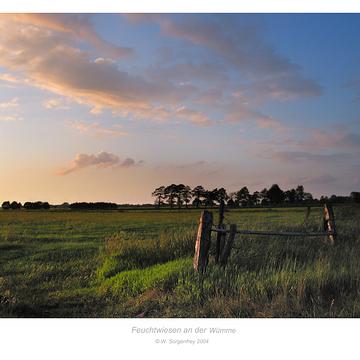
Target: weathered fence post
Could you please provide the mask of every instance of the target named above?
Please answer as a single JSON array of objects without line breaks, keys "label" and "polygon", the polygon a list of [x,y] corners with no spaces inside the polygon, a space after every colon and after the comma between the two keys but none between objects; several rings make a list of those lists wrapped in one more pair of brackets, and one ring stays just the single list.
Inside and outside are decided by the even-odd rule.
[{"label": "weathered fence post", "polygon": [[211,212],[204,210],[201,215],[198,229],[196,242],[195,246],[194,265],[195,270],[201,273],[205,272],[208,261],[208,256],[210,248],[211,242],[211,232],[213,221],[213,216]]},{"label": "weathered fence post", "polygon": [[[223,245],[224,237],[227,235],[221,232],[217,232],[216,248],[215,259],[215,263],[218,263],[220,257],[221,251],[221,249]],[[225,204],[223,200],[221,200],[219,208],[219,214],[218,229],[225,229],[225,227],[223,223],[224,219]]]},{"label": "weathered fence post", "polygon": [[225,243],[220,259],[220,262],[222,266],[226,266],[227,262],[231,252],[236,234],[237,230],[237,228],[236,224],[231,224],[230,227],[229,236],[226,242]]},{"label": "weathered fence post", "polygon": [[329,204],[325,203],[324,206],[323,215],[324,225],[324,229],[327,233],[327,242],[328,242],[333,245],[335,242],[337,233],[336,230],[336,226],[334,212],[332,206]]}]

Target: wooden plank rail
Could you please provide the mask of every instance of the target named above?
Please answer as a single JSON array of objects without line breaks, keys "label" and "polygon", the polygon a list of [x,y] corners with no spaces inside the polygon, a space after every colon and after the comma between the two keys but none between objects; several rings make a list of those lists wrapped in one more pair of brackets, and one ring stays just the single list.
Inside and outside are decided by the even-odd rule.
[{"label": "wooden plank rail", "polygon": [[[305,237],[307,236],[312,237],[319,236],[319,237],[323,236],[327,236],[330,234],[327,232],[311,232],[313,233],[307,232],[284,232],[268,231],[238,230],[235,232],[238,234],[248,235],[252,235],[279,236],[285,236],[292,237],[290,236],[299,237],[303,236]],[[231,231],[226,229],[218,228],[214,228],[210,230],[213,232],[228,233]]]}]

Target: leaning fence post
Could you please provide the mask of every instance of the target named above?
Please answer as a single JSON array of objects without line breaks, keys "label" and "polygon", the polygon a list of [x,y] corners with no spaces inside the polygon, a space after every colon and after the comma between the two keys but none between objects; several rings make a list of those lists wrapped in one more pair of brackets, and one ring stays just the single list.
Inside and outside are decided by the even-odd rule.
[{"label": "leaning fence post", "polygon": [[211,232],[213,221],[213,216],[211,212],[204,210],[201,214],[197,235],[195,247],[194,263],[193,264],[195,270],[201,273],[205,272],[208,261],[208,256],[210,248],[211,242]]},{"label": "leaning fence post", "polygon": [[[224,233],[220,232],[217,232],[216,248],[215,259],[215,263],[218,263],[220,257],[222,244],[222,240],[224,239]],[[225,205],[224,200],[221,200],[219,208],[219,214],[218,229],[225,229],[223,222],[224,221],[224,217]]]},{"label": "leaning fence post", "polygon": [[324,229],[327,233],[327,240],[332,246],[335,242],[337,233],[336,230],[336,226],[334,212],[332,206],[329,204],[325,203],[324,205],[323,214],[324,225]]},{"label": "leaning fence post", "polygon": [[221,255],[220,262],[222,266],[226,266],[227,262],[231,252],[236,234],[237,230],[237,228],[236,224],[231,224],[230,227],[229,235],[228,239],[225,244]]}]

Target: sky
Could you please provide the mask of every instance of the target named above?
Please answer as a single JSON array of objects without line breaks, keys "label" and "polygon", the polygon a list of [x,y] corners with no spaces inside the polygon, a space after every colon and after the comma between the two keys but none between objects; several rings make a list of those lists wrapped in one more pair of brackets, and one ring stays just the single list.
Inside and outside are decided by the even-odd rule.
[{"label": "sky", "polygon": [[48,201],[54,204],[78,201],[110,201],[120,203],[152,203],[151,192],[157,187],[174,183],[184,183],[194,187],[200,184],[207,188],[224,187],[230,192],[247,185],[250,191],[261,190],[275,183],[286,189],[302,185],[315,196],[336,194],[345,195],[360,189],[360,15],[353,14],[1,14],[0,22],[0,201]]}]

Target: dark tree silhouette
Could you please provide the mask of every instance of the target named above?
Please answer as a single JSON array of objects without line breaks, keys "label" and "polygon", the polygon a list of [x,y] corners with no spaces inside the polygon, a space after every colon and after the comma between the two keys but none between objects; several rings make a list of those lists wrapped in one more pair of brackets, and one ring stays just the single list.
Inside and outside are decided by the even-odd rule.
[{"label": "dark tree silhouette", "polygon": [[86,202],[77,202],[69,205],[70,209],[73,210],[116,210],[118,206],[114,203],[98,202],[92,203],[91,201],[90,203]]},{"label": "dark tree silhouette", "polygon": [[11,208],[10,203],[10,201],[4,201],[2,204],[2,209],[5,210],[9,210]]},{"label": "dark tree silhouette", "polygon": [[177,185],[173,184],[171,184],[165,188],[165,198],[167,202],[170,206],[170,208],[173,208],[174,202],[175,198],[176,200],[177,190]]},{"label": "dark tree silhouette", "polygon": [[19,203],[15,201],[13,201],[12,203],[11,201],[10,208],[13,210],[21,209],[22,206],[21,203]]},{"label": "dark tree silhouette", "polygon": [[223,188],[217,189],[219,188],[215,188],[214,190],[208,191],[205,192],[205,205],[210,207],[215,205],[216,203],[218,204],[222,201],[220,200],[226,201],[228,197],[226,193],[226,190]]},{"label": "dark tree silhouette", "polygon": [[229,208],[233,208],[236,207],[236,203],[235,202],[233,199],[234,198],[229,198],[228,203],[227,201],[227,205]]},{"label": "dark tree silhouette", "polygon": [[260,193],[257,191],[255,191],[251,196],[250,194],[249,204],[252,205],[258,205],[260,200]]},{"label": "dark tree silhouette", "polygon": [[279,184],[273,184],[269,190],[268,189],[267,195],[269,199],[271,204],[279,204],[283,203],[285,196],[284,192],[282,191],[278,185]]},{"label": "dark tree silhouette", "polygon": [[260,198],[260,204],[263,205],[268,205],[270,201],[269,202],[268,191],[265,187],[259,194]]},{"label": "dark tree silhouette", "polygon": [[216,198],[217,198],[217,189],[211,190],[213,191],[206,190],[204,195],[205,195],[204,205],[207,207],[209,207],[214,206]]},{"label": "dark tree silhouette", "polygon": [[227,194],[226,189],[222,187],[221,188],[217,190],[216,196],[216,200],[219,205],[223,200],[225,204],[228,201],[229,197]]},{"label": "dark tree silhouette", "polygon": [[183,202],[183,195],[185,191],[186,187],[184,184],[179,184],[175,186],[175,196],[178,208],[179,209],[180,209]]},{"label": "dark tree silhouette", "polygon": [[304,187],[302,185],[298,185],[295,191],[296,192],[295,201],[298,203],[300,203],[304,201],[305,200],[304,195]]},{"label": "dark tree silhouette", "polygon": [[206,197],[206,191],[203,186],[199,185],[192,189],[191,193],[192,197],[194,197],[193,204],[197,209],[203,202],[203,201]]},{"label": "dark tree silhouette", "polygon": [[182,190],[181,195],[182,201],[185,202],[186,208],[188,208],[188,204],[190,203],[191,199],[191,188],[189,186],[185,186]]},{"label": "dark tree silhouette", "polygon": [[152,196],[155,197],[155,202],[159,208],[162,204],[166,197],[165,192],[165,186],[160,186],[153,191]]},{"label": "dark tree silhouette", "polygon": [[296,200],[296,191],[295,189],[292,189],[285,191],[285,202],[292,203],[294,203]]},{"label": "dark tree silhouette", "polygon": [[360,192],[351,192],[350,196],[351,200],[357,203],[360,203]]},{"label": "dark tree silhouette", "polygon": [[313,201],[313,197],[311,193],[307,192],[304,192],[304,202],[309,203],[311,203]]},{"label": "dark tree silhouette", "polygon": [[48,202],[44,202],[38,201],[36,202],[25,202],[23,207],[27,210],[46,210],[50,209],[50,206]]},{"label": "dark tree silhouette", "polygon": [[245,187],[242,187],[235,195],[235,201],[238,206],[246,206],[249,204],[250,194],[248,189],[245,185]]}]

